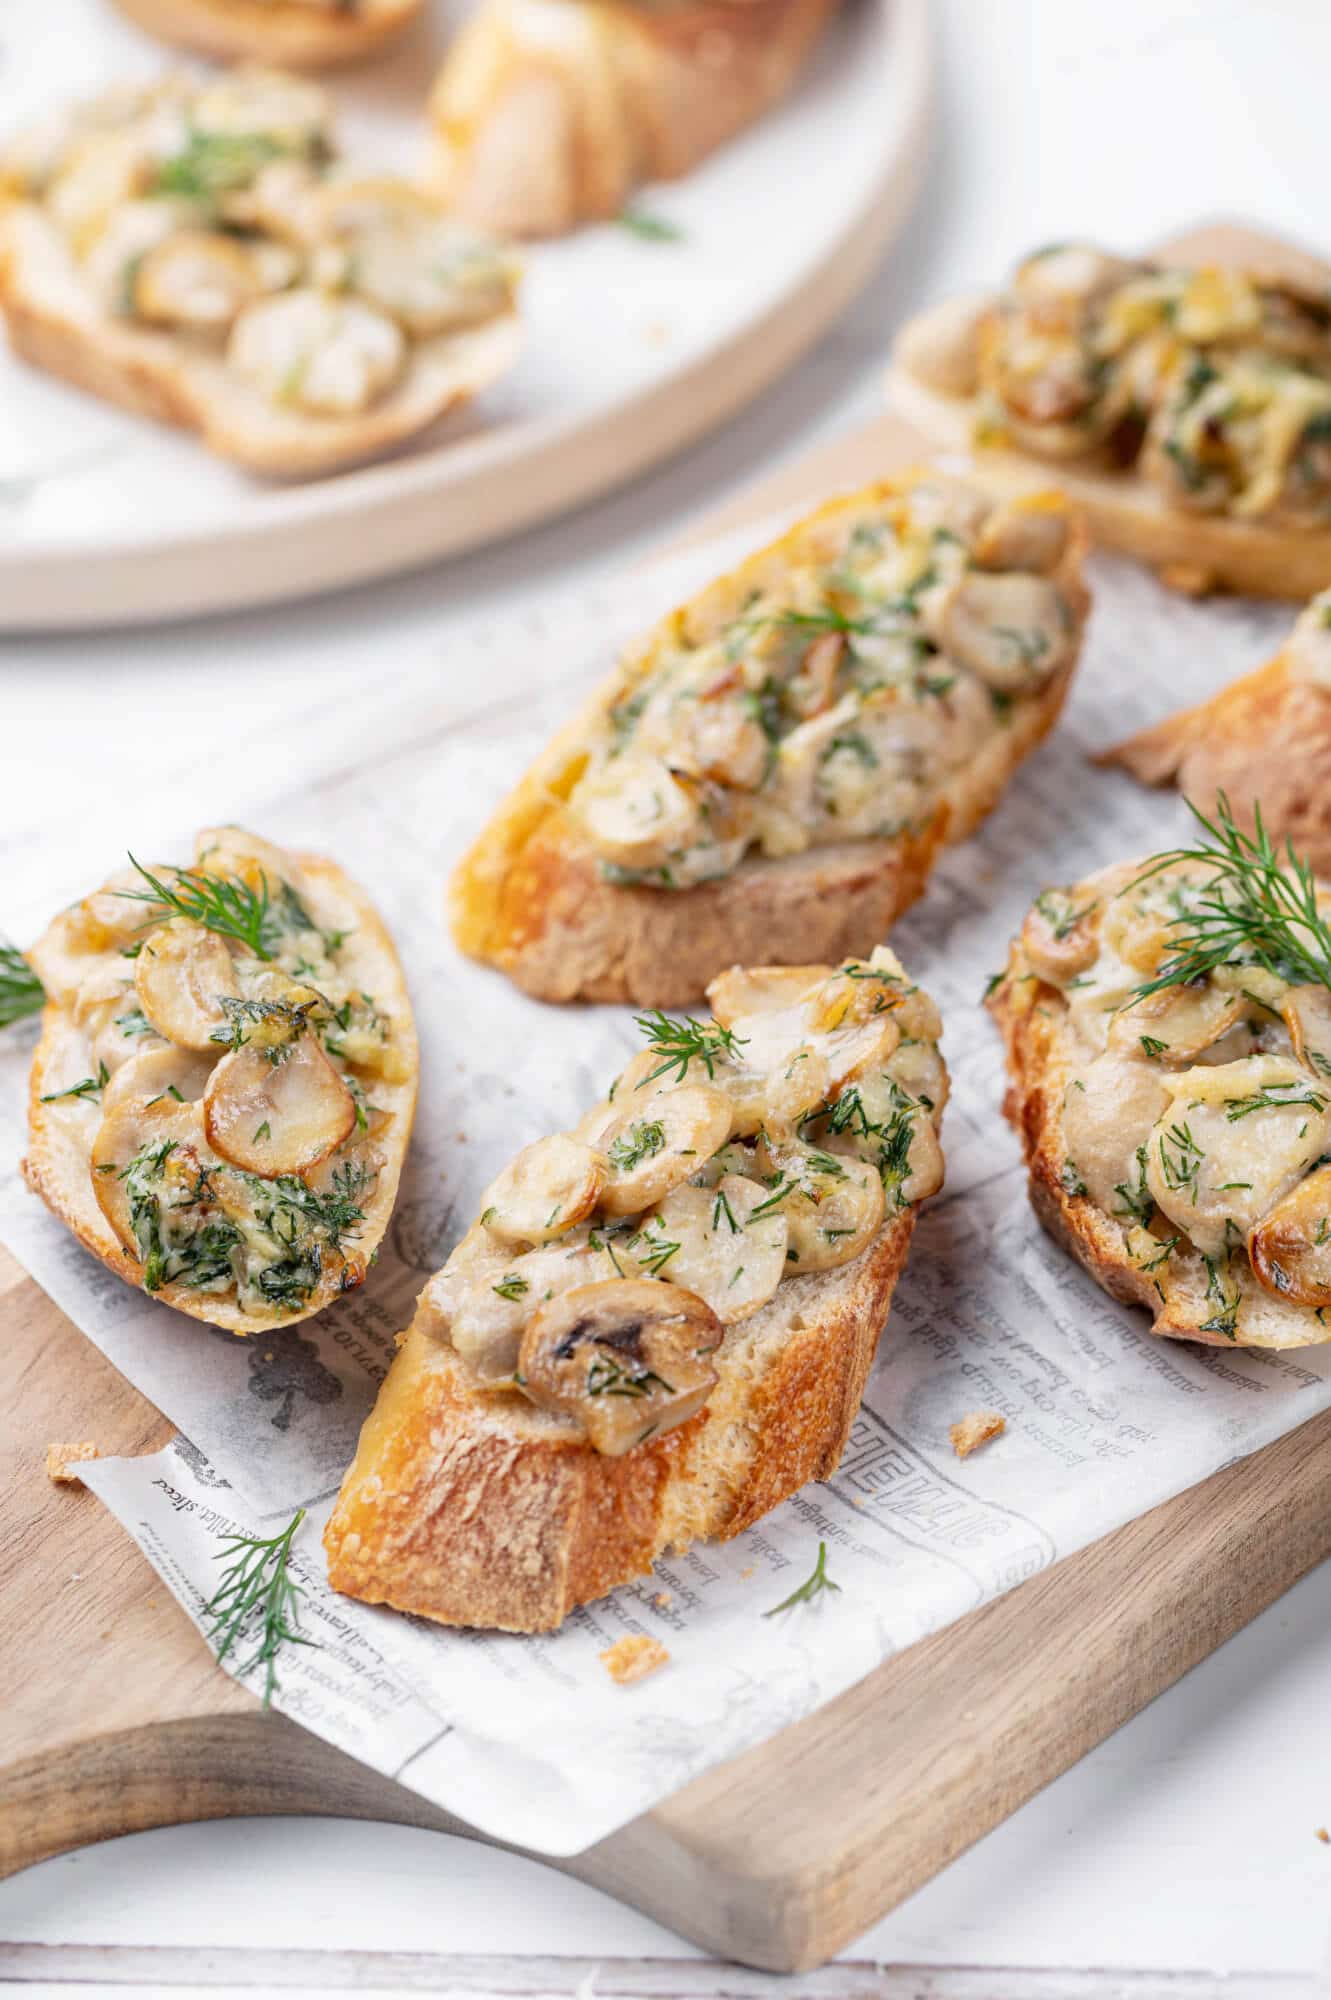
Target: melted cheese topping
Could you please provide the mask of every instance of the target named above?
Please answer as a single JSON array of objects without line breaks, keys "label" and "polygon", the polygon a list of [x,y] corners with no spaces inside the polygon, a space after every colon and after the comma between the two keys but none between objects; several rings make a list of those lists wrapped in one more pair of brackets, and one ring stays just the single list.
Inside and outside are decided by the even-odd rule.
[{"label": "melted cheese topping", "polygon": [[201,836],[194,872],[153,868],[156,881],[193,904],[199,885],[212,885],[240,911],[240,938],[171,912],[141,873],[128,869],[56,919],[30,955],[49,996],[79,1030],[64,1059],[81,1073],[49,1078],[48,1114],[70,1124],[89,1153],[93,1191],[108,1224],[139,1265],[147,1292],[173,1287],[233,1304],[265,1321],[300,1314],[363,1279],[365,1266],[355,1244],[384,1161],[397,1113],[375,1102],[376,1086],[389,1099],[412,1072],[397,1026],[346,969],[346,913],[331,908],[327,891],[307,883],[291,856],[235,829]]},{"label": "melted cheese topping", "polygon": [[[1188,859],[1146,874],[1149,862],[1112,869],[1036,899],[1006,971],[1007,1004],[1023,1011],[1060,1007],[1070,1041],[1059,1109],[1065,1193],[1091,1203],[1122,1232],[1126,1256],[1148,1277],[1175,1332],[1189,1327],[1235,1341],[1282,1345],[1328,1338],[1321,1314],[1331,1305],[1331,1132],[1331,992],[1284,977],[1244,948],[1197,979],[1144,993],[1180,950],[1178,925],[1229,893],[1206,863]],[[1331,910],[1331,892],[1317,892],[1323,917]]]},{"label": "melted cheese topping", "polygon": [[[660,1286],[661,1312],[669,1312],[673,1287],[688,1294],[698,1314],[729,1328],[762,1309],[787,1277],[839,1267],[860,1254],[884,1223],[939,1188],[944,1173],[937,1132],[949,1085],[936,1041],[942,1028],[933,1002],[909,982],[893,953],[884,948],[837,970],[798,968],[721,975],[710,991],[716,1019],[677,1026],[659,1015],[649,1042],[573,1132],[539,1141],[511,1163],[486,1192],[482,1213],[421,1299],[433,1331],[463,1358],[474,1386],[500,1391],[531,1390],[519,1361],[534,1318],[576,1288],[590,1287],[607,1316],[621,1290],[640,1327],[642,1280]],[[628,1337],[615,1349],[607,1320],[598,1336],[609,1358],[587,1393],[622,1398],[634,1417],[650,1390],[653,1431],[684,1420],[698,1406],[695,1393],[675,1398],[657,1377],[633,1376]],[[568,1421],[601,1450],[604,1424],[582,1422],[575,1406]]]},{"label": "melted cheese topping", "polygon": [[611,880],[675,889],[727,874],[752,850],[775,857],[837,840],[902,837],[929,825],[948,786],[1009,723],[1015,705],[1035,700],[1076,653],[1079,622],[1058,581],[1068,544],[1068,517],[1049,497],[997,506],[971,486],[941,478],[838,519],[834,532],[809,537],[808,553],[715,634],[695,642],[682,613],[671,636],[625,667],[622,691],[590,744],[587,767],[569,801],[569,809]]},{"label": "melted cheese topping", "polygon": [[985,325],[980,343],[981,442],[1014,442],[1044,457],[1071,458],[1111,446],[1116,464],[1132,460],[1176,507],[1302,527],[1323,526],[1331,516],[1331,300],[1225,268],[1174,269],[1124,261],[1076,243],[1028,258]]},{"label": "melted cheese topping", "polygon": [[449,220],[410,182],[388,176],[355,180],[336,169],[330,102],[318,86],[278,74],[240,69],[203,85],[172,75],[150,89],[109,93],[19,137],[0,158],[0,188],[39,204],[60,232],[105,312],[164,329],[219,358],[275,405],[330,418],[359,414],[389,395],[409,363],[413,343],[456,333],[513,310],[517,268],[500,246]]}]

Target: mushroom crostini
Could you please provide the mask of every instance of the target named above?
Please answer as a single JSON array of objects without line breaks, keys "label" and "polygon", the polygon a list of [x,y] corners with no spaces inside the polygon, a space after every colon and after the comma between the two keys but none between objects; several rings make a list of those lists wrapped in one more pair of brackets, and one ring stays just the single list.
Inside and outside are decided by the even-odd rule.
[{"label": "mushroom crostini", "polygon": [[943,1182],[937,1129],[948,1091],[936,1009],[883,947],[866,963],[727,971],[711,985],[712,1020],[643,1018],[648,1044],[574,1130],[526,1147],[485,1192],[479,1217],[427,1288],[364,1432],[324,1538],[334,1588],[449,1624],[554,1630],[571,1609],[644,1572],[665,1548],[736,1535],[809,1480],[829,1476],[839,1461],[908,1249],[918,1204]]},{"label": "mushroom crostini", "polygon": [[625,1000],[653,1006],[688,1005],[729,962],[830,960],[869,949],[921,892],[939,849],[968,835],[992,810],[1013,772],[1053,726],[1072,678],[1089,601],[1081,576],[1082,537],[1075,518],[1057,494],[998,505],[972,485],[920,469],[827,505],[662,621],[539,759],[464,860],[451,887],[455,938],[539,998]]},{"label": "mushroom crostini", "polygon": [[1256,802],[1260,799],[1265,826],[1277,841],[1289,840],[1318,874],[1331,877],[1331,593],[1315,597],[1297,621],[1283,649],[1261,669],[1241,677],[1206,702],[1169,717],[1096,757],[1096,763],[1124,768],[1145,785],[1174,785],[1190,797],[1209,798],[1223,792],[1238,822],[1251,832]]},{"label": "mushroom crostini", "polygon": [[1295,1347],[1331,1339],[1331,891],[1294,855],[1274,847],[1260,821],[1250,836],[1236,824],[1223,798],[1197,846],[1118,866],[1038,897],[987,1002],[1005,1038],[1010,1081],[1006,1110],[1024,1145],[1035,1214],[1112,1296],[1150,1309],[1157,1334],[1217,1345]]},{"label": "mushroom crostini", "polygon": [[1274,597],[1303,597],[1331,581],[1331,299],[1327,291],[1220,265],[1186,268],[1114,255],[1075,241],[1039,252],[1023,261],[1002,296],[935,307],[906,326],[897,342],[888,386],[891,400],[939,444],[975,450],[978,473],[1002,490],[1024,490],[1048,477],[1051,464],[1100,541],[1146,561],[1191,590],[1214,585]]},{"label": "mushroom crostini", "polygon": [[147,32],[161,40],[220,61],[254,61],[297,69],[330,67],[359,60],[405,28],[421,11],[423,0],[115,0],[121,11]]},{"label": "mushroom crostini", "polygon": [[362,1281],[391,1215],[415,1109],[419,1057],[411,1010],[393,944],[365,894],[329,860],[289,853],[229,826],[202,832],[192,868],[131,866],[55,919],[27,956],[48,998],[31,1076],[27,1181],[81,1242],[119,1275],[183,1312],[241,1335],[302,1320]]},{"label": "mushroom crostini", "polygon": [[452,45],[434,88],[430,109],[435,131],[433,183],[450,208],[479,227],[521,237],[562,234],[582,222],[617,218],[635,189],[645,181],[679,178],[777,103],[792,87],[839,0],[558,0],[485,0]]},{"label": "mushroom crostini", "polygon": [[330,102],[317,85],[252,69],[197,82],[171,75],[151,87],[116,89],[28,132],[0,153],[0,301],[15,351],[31,362],[141,415],[199,430],[209,448],[257,472],[305,477],[372,457],[419,434],[502,373],[517,356],[515,268],[501,247],[448,218],[414,183],[336,168]]}]

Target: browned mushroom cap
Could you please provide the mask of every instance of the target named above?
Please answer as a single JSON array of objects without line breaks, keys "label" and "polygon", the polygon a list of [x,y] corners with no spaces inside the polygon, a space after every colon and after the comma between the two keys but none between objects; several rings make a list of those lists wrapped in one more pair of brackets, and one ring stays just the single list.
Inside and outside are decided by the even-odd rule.
[{"label": "browned mushroom cap", "polygon": [[233,962],[222,939],[201,925],[184,918],[173,918],[147,935],[135,963],[134,981],[139,1004],[146,1018],[159,1033],[182,1048],[204,1053],[213,1047],[212,1035],[224,1022],[223,997],[234,998],[240,993]]},{"label": "browned mushroom cap", "polygon": [[1331,1305],[1331,1167],[1322,1167],[1298,1183],[1249,1233],[1247,1246],[1252,1268],[1260,1284],[1271,1294],[1295,1304],[1315,1308]]},{"label": "browned mushroom cap", "polygon": [[1323,1078],[1331,1077],[1331,994],[1324,986],[1308,984],[1290,988],[1281,1000],[1280,1011],[1290,1035],[1295,1056],[1304,1066]]},{"label": "browned mushroom cap", "polygon": [[244,306],[261,295],[263,286],[254,260],[237,242],[215,232],[183,230],[149,249],[133,268],[131,287],[134,310],[144,320],[207,332],[225,331]]},{"label": "browned mushroom cap", "polygon": [[1141,1054],[1171,1066],[1187,1066],[1196,1062],[1253,1013],[1252,1004],[1243,994],[1218,988],[1207,982],[1164,988],[1122,1009],[1114,1017],[1108,1033],[1108,1047],[1128,1053]]},{"label": "browned mushroom cap", "polygon": [[719,1377],[707,1357],[722,1344],[722,1324],[702,1299],[680,1287],[646,1280],[616,1279],[574,1288],[540,1308],[528,1324],[521,1343],[519,1369],[525,1393],[540,1406],[578,1420],[589,1443],[602,1454],[620,1456],[657,1432],[683,1424],[702,1408]]},{"label": "browned mushroom cap", "polygon": [[302,1173],[331,1155],[349,1136],[355,1124],[355,1102],[315,1037],[306,1033],[275,1061],[265,1049],[249,1043],[221,1059],[213,1073],[203,1099],[205,1130],[209,1143],[220,1156],[242,1169],[265,1176]]},{"label": "browned mushroom cap", "polygon": [[791,1008],[808,996],[826,974],[826,968],[818,965],[747,968],[736,966],[715,976],[706,991],[706,998],[716,1020],[722,1027],[731,1028],[743,1017]]},{"label": "browned mushroom cap", "polygon": [[560,1134],[541,1139],[523,1149],[490,1185],[482,1197],[481,1222],[495,1236],[509,1243],[539,1244],[560,1238],[596,1209],[606,1178],[606,1163],[597,1151],[572,1136]]},{"label": "browned mushroom cap", "polygon": [[89,1161],[91,1182],[98,1205],[123,1247],[139,1255],[128,1171],[135,1158],[164,1148],[160,1155],[163,1181],[177,1186],[198,1176],[198,1150],[204,1142],[199,1105],[190,1103],[180,1104],[168,1096],[151,1103],[135,1097],[118,1105],[105,1115],[92,1143]]},{"label": "browned mushroom cap", "polygon": [[1068,889],[1056,888],[1043,891],[1029,910],[1022,927],[1021,943],[1031,967],[1040,978],[1058,986],[1087,971],[1099,954],[1100,900],[1092,894],[1083,897]]}]

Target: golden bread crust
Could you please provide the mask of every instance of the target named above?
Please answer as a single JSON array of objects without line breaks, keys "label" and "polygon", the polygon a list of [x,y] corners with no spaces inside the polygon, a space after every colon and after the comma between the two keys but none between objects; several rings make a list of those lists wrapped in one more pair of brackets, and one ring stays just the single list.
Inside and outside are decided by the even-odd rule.
[{"label": "golden bread crust", "polygon": [[1331,694],[1292,673],[1283,653],[1252,674],[1240,678],[1208,702],[1181,712],[1096,756],[1095,763],[1125,769],[1145,785],[1173,785],[1209,813],[1218,793],[1225,792],[1238,823],[1251,829],[1257,804],[1269,833],[1282,842],[1289,839],[1318,875],[1331,875]]},{"label": "golden bread crust", "polygon": [[550,4],[550,0],[489,0],[459,33],[436,82],[430,104],[436,135],[433,182],[452,208],[477,225],[507,236],[561,235],[581,222],[615,218],[638,184],[679,177],[766,112],[790,90],[839,0],[748,0],[743,6],[707,0],[655,12],[609,4]]},{"label": "golden bread crust", "polygon": [[735,1327],[716,1362],[720,1380],[706,1409],[688,1423],[614,1459],[574,1441],[519,1396],[489,1397],[467,1390],[457,1356],[418,1319],[408,1334],[366,1425],[324,1537],[334,1589],[450,1625],[530,1632],[554,1630],[572,1609],[646,1573],[657,1556],[701,1538],[730,1539],[811,1480],[831,1476],[844,1450],[913,1232],[914,1209],[892,1220],[858,1259],[840,1269],[788,1279],[761,1313]]},{"label": "golden bread crust", "polygon": [[356,61],[402,30],[421,9],[422,0],[373,0],[357,14],[298,4],[268,4],[268,0],[115,0],[121,11],[149,34],[212,59],[227,62],[255,61],[274,67],[304,69],[328,67]]}]

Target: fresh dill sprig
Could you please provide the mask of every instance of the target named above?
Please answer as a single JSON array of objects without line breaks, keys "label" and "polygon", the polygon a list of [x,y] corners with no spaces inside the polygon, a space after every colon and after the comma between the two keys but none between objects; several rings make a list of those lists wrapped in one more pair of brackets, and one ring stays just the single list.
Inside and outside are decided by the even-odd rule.
[{"label": "fresh dill sprig", "polygon": [[182,916],[222,936],[235,939],[260,960],[271,961],[278,925],[273,915],[267,878],[260,872],[260,885],[256,890],[237,877],[224,877],[199,869],[179,870],[170,886],[142,866],[131,853],[129,860],[148,888],[115,892],[126,899],[154,903],[171,916]]},{"label": "fresh dill sprig", "polygon": [[240,1638],[250,1631],[252,1614],[257,1614],[256,1650],[236,1672],[242,1677],[261,1664],[266,1670],[262,1705],[267,1708],[279,1686],[276,1669],[278,1655],[285,1644],[317,1646],[318,1642],[299,1632],[299,1601],[304,1593],[290,1576],[289,1567],[293,1539],[305,1516],[305,1508],[299,1508],[285,1529],[268,1539],[234,1534],[218,1553],[217,1560],[229,1562],[217,1591],[204,1607],[204,1614],[216,1621],[206,1635],[210,1644],[222,1639],[215,1655],[221,1665]]},{"label": "fresh dill sprig", "polygon": [[1258,807],[1254,807],[1254,832],[1249,836],[1236,823],[1226,794],[1218,793],[1214,822],[1189,800],[1185,802],[1206,836],[1196,847],[1175,849],[1159,856],[1121,893],[1125,894],[1175,864],[1201,864],[1213,870],[1212,880],[1199,891],[1192,906],[1170,920],[1172,952],[1155,978],[1136,989],[1134,1000],[1202,978],[1222,965],[1253,962],[1290,984],[1315,984],[1331,989],[1331,929],[1318,910],[1316,882],[1311,869],[1287,841],[1284,853],[1270,837]]},{"label": "fresh dill sprig", "polygon": [[99,1063],[97,1077],[89,1076],[63,1090],[42,1095],[41,1103],[49,1103],[68,1098],[90,1100],[100,1098],[100,1093],[109,1079],[109,1069],[103,1060]]},{"label": "fresh dill sprig", "polygon": [[817,1561],[811,1574],[789,1597],[762,1614],[766,1618],[773,1617],[802,1603],[815,1601],[825,1591],[839,1592],[840,1586],[831,1579],[826,1570],[827,1547],[825,1542],[820,1540]]},{"label": "fresh dill sprig", "polygon": [[714,1022],[702,1022],[692,1017],[677,1022],[659,1010],[635,1018],[636,1024],[651,1045],[662,1054],[663,1060],[643,1081],[644,1085],[671,1071],[676,1072],[676,1080],[683,1081],[691,1062],[697,1060],[705,1069],[709,1079],[714,1077],[716,1062],[722,1058],[737,1059],[736,1052],[747,1040]]},{"label": "fresh dill sprig", "polygon": [[6,1028],[41,1010],[46,998],[42,983],[18,949],[0,938],[0,1029]]},{"label": "fresh dill sprig", "polygon": [[664,218],[634,205],[624,209],[617,218],[619,225],[642,240],[654,242],[677,242],[683,238],[682,228]]}]

